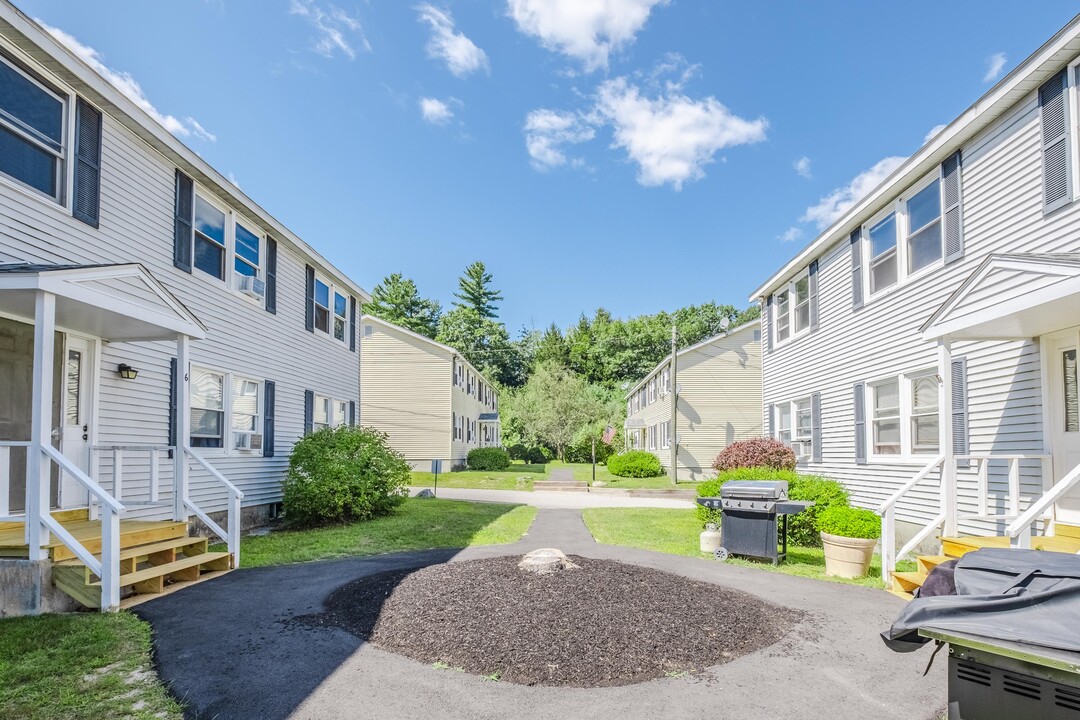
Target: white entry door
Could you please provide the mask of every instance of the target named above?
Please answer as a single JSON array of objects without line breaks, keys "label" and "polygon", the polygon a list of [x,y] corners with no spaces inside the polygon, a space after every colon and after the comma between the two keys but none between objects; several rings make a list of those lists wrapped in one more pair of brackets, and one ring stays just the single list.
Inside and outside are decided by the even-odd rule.
[{"label": "white entry door", "polygon": [[[1080,464],[1080,369],[1077,364],[1080,359],[1080,328],[1075,328],[1052,336],[1048,339],[1050,395],[1048,406],[1053,457],[1054,482],[1056,482]],[[1071,525],[1080,525],[1080,486],[1076,488],[1057,505],[1057,521]]]},{"label": "white entry door", "polygon": [[[72,463],[88,474],[90,469],[90,444],[93,404],[95,341],[68,334],[60,369],[61,375],[60,391],[61,395],[61,451]],[[59,503],[61,508],[77,508],[86,507],[88,503],[88,491],[68,473],[61,473]]]}]

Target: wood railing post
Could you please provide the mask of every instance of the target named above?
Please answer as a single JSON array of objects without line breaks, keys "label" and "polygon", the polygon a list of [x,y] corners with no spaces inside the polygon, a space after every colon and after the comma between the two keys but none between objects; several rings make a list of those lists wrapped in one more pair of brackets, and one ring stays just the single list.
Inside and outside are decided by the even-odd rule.
[{"label": "wood railing post", "polygon": [[188,518],[188,510],[187,506],[188,492],[189,460],[186,453],[190,428],[190,387],[188,351],[189,342],[187,336],[180,335],[176,340],[177,362],[176,415],[174,461],[174,520],[186,522]]},{"label": "wood railing post", "polygon": [[1013,516],[1020,516],[1020,496],[1021,492],[1020,479],[1020,459],[1016,457],[1010,457],[1008,462],[1009,480],[1009,514]]},{"label": "wood railing post", "polygon": [[953,431],[953,419],[950,410],[953,390],[951,349],[949,337],[939,340],[938,353],[938,372],[942,383],[939,406],[939,444],[943,459],[940,474],[942,486],[942,511],[945,515],[944,536],[955,536],[958,531],[958,522],[956,464]]},{"label": "wood railing post", "polygon": [[113,497],[122,503],[123,483],[123,450],[119,447],[114,447],[112,452],[113,456]]},{"label": "wood railing post", "polygon": [[160,473],[158,451],[156,447],[151,447],[149,451],[150,473],[149,502],[156,503],[159,499],[159,477]]},{"label": "wood railing post", "polygon": [[882,534],[881,545],[882,579],[886,589],[891,589],[893,582],[892,573],[895,569],[895,506],[889,506],[882,516]]},{"label": "wood railing post", "polygon": [[119,514],[106,505],[103,509],[102,524],[102,542],[101,563],[102,567],[101,586],[101,612],[114,612],[119,609],[120,597],[120,521]]},{"label": "wood railing post", "polygon": [[55,294],[37,290],[35,298],[34,359],[31,416],[31,445],[27,457],[26,480],[26,505],[24,534],[30,560],[46,560],[50,533],[42,519],[50,514],[51,463],[43,448],[52,443],[53,371],[55,334]]},{"label": "wood railing post", "polygon": [[978,458],[978,484],[977,488],[978,498],[978,514],[984,517],[988,515],[988,496],[989,492],[988,477],[988,472],[989,458]]},{"label": "wood railing post", "polygon": [[241,515],[241,498],[235,493],[230,490],[229,495],[228,528],[227,532],[229,536],[228,549],[231,555],[231,562],[234,569],[239,567],[240,553]]}]

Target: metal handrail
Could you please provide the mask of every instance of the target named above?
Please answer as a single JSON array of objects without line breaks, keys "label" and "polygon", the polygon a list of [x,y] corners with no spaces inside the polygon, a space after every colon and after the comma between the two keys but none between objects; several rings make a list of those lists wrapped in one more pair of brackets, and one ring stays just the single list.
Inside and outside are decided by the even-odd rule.
[{"label": "metal handrail", "polygon": [[1005,533],[1011,540],[1011,544],[1021,548],[1030,549],[1031,545],[1031,539],[1030,532],[1026,532],[1037,520],[1041,518],[1048,508],[1080,482],[1080,465],[1077,465],[1050,489],[1028,507],[1028,509],[1006,528]]}]

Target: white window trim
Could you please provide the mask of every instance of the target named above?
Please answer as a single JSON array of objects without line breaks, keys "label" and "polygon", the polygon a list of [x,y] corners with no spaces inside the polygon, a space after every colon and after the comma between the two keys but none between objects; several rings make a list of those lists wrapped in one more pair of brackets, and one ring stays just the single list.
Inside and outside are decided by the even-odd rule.
[{"label": "white window trim", "polygon": [[[251,435],[263,435],[264,406],[264,381],[242,374],[229,374],[228,380],[229,386],[228,417],[229,439],[227,445],[229,451],[242,454],[261,453],[261,449],[243,448],[236,448],[236,435],[242,434]],[[257,387],[255,397],[256,401],[255,424],[255,430],[249,431],[239,431],[233,428],[233,408],[235,393],[233,385],[237,380],[255,383]]]},{"label": "white window trim", "polygon": [[[862,278],[864,290],[864,305],[878,298],[887,296],[907,284],[944,267],[944,188],[941,165],[928,173],[910,186],[888,205],[861,225],[862,259]],[[907,245],[909,226],[907,207],[907,201],[936,180],[939,181],[941,237],[942,249],[941,258],[913,272],[908,272],[908,252]],[[872,259],[869,229],[882,220],[891,213],[895,213],[897,278],[893,284],[886,288],[873,292],[871,288],[871,275],[870,270]]]},{"label": "white window trim", "polygon": [[[63,142],[61,163],[62,167],[59,198],[48,195],[4,173],[0,173],[0,183],[55,210],[59,209],[66,215],[71,216],[74,179],[74,167],[73,156],[75,141],[75,111],[77,95],[72,88],[58,79],[20,49],[0,37],[0,50],[18,62],[13,65],[18,72],[55,95],[62,98],[64,103],[62,136]],[[27,74],[22,68],[18,67],[19,62],[44,79],[45,85],[39,80]],[[105,120],[104,113],[102,119],[103,124]]]},{"label": "white window trim", "polygon": [[660,446],[662,450],[666,450],[670,449],[670,421],[666,421],[660,424]]},{"label": "white window trim", "polygon": [[[879,464],[914,464],[925,465],[928,459],[933,457],[940,452],[940,434],[942,423],[951,421],[942,411],[947,407],[940,376],[938,380],[939,447],[937,451],[913,452],[911,432],[912,416],[912,379],[929,375],[937,377],[937,367],[924,367],[910,371],[881,376],[865,382],[864,406],[866,450],[868,462]],[[901,449],[899,454],[893,455],[875,453],[873,439],[873,387],[893,380],[899,380],[900,424]]]},{"label": "white window trim", "polygon": [[1070,117],[1072,124],[1068,129],[1070,148],[1070,166],[1072,194],[1071,201],[1076,200],[1080,195],[1080,189],[1077,184],[1080,180],[1080,92],[1078,92],[1077,84],[1080,79],[1080,58],[1069,64],[1066,75],[1066,101],[1071,112]]},{"label": "white window trim", "polygon": [[[256,393],[258,410],[256,424],[257,429],[250,434],[263,434],[262,427],[265,415],[265,380],[247,374],[230,371],[200,363],[190,363],[189,373],[196,369],[223,376],[223,411],[222,448],[202,447],[196,449],[202,454],[212,456],[228,456],[235,455],[244,456],[261,453],[261,450],[241,449],[236,448],[234,435],[237,431],[233,429],[233,379],[241,379],[257,383],[258,389]],[[191,436],[190,425],[186,430],[186,441],[190,444]],[[188,405],[191,410],[191,399],[189,391]]]},{"label": "white window trim", "polygon": [[[349,308],[351,295],[348,291],[327,277],[316,271],[314,276],[315,282],[312,288],[312,303],[313,309],[317,303],[314,296],[319,282],[328,287],[329,316],[327,332],[320,329],[314,321],[314,315],[312,319],[312,328],[315,335],[325,337],[336,344],[349,346],[350,336],[356,331],[350,320]],[[335,294],[344,296],[346,303],[344,321],[344,331],[342,339],[334,337],[334,321],[337,316],[335,310]]]},{"label": "white window trim", "polygon": [[[770,320],[771,330],[773,334],[774,346],[778,347],[787,344],[808,333],[812,327],[809,321],[806,327],[796,332],[796,287],[798,282],[804,278],[809,281],[809,265],[788,281],[785,287],[778,289],[773,296],[773,311]],[[787,312],[789,333],[787,338],[780,339],[777,331],[779,326],[779,295],[786,291],[788,295],[788,308]],[[811,313],[814,300],[813,290],[807,290],[810,294],[808,301],[811,305]]]},{"label": "white window trim", "polygon": [[[317,393],[313,393],[315,405],[321,401],[328,401],[329,405],[328,411],[327,424],[320,423],[315,420],[314,410],[312,414],[312,429],[316,430],[326,427],[339,427],[343,425],[347,425],[349,421],[348,415],[349,401],[340,399],[330,395],[326,395]],[[344,410],[338,408],[339,404],[344,404]],[[339,418],[339,410],[341,417]]]},{"label": "white window trim", "polygon": [[[811,414],[813,410],[812,396],[806,395],[782,402],[774,403],[773,410],[773,435],[774,439],[780,440],[793,449],[796,443],[800,444],[801,453],[796,453],[797,458],[801,461],[812,456],[813,436],[813,419],[812,415],[810,431],[804,435],[799,435],[798,422],[799,403],[809,404]],[[785,440],[782,436],[783,429],[780,421],[785,408],[787,409],[790,419],[790,425],[787,429],[790,435],[789,439]]]},{"label": "white window trim", "polygon": [[201,278],[217,287],[224,286],[232,294],[257,307],[262,307],[265,300],[247,295],[239,290],[239,280],[235,269],[236,257],[236,226],[239,222],[248,230],[253,232],[259,237],[259,264],[256,277],[265,282],[267,270],[266,266],[267,256],[267,235],[259,224],[236,212],[227,204],[219,200],[212,191],[196,183],[194,189],[194,194],[225,215],[224,279],[220,279],[199,269],[194,263],[195,241],[196,228],[192,227],[192,275]]}]

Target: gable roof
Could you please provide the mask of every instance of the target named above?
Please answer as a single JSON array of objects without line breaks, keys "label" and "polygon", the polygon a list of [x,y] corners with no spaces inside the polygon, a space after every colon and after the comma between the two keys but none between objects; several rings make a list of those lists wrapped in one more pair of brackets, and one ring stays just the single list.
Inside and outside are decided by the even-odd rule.
[{"label": "gable roof", "polygon": [[[721,333],[705,339],[695,344],[679,350],[676,355],[680,357],[750,328],[759,328],[761,324],[760,318],[747,322]],[[671,354],[669,353],[648,372],[645,376],[626,392],[624,398],[629,398],[643,386],[659,370],[671,360]]]},{"label": "gable roof", "polygon": [[0,34],[27,55],[125,127],[129,131],[216,195],[259,222],[275,239],[309,261],[323,272],[339,281],[364,302],[370,302],[370,295],[298,236],[287,228],[166,129],[158,122],[40,25],[6,0],[0,0]]},{"label": "gable roof", "polygon": [[835,221],[750,295],[750,301],[762,300],[834,245],[847,240],[850,233],[868,217],[892,200],[902,191],[932,170],[988,126],[1000,118],[1080,53],[1080,15],[1078,15],[904,162],[880,184]]},{"label": "gable roof", "polygon": [[[486,383],[493,386],[490,381],[457,350],[452,347],[439,342],[419,333],[369,314],[364,314],[361,318],[361,323],[373,323],[391,329],[432,348],[440,350],[451,355],[453,359],[458,359]],[[363,337],[361,333],[361,343],[363,343]]]}]

